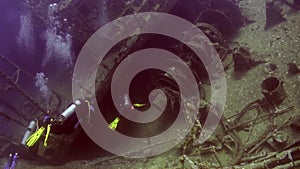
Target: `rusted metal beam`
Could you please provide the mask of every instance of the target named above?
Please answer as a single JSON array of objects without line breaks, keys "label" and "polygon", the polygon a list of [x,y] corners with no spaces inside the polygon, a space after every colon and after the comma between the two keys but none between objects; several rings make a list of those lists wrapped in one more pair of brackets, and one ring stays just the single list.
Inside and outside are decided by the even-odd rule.
[{"label": "rusted metal beam", "polygon": [[25,74],[33,79],[35,79],[35,77],[31,74],[23,69],[22,69],[16,64],[10,60],[5,57],[1,55],[0,54],[0,59],[1,59],[13,66],[15,68],[19,70]]},{"label": "rusted metal beam", "polygon": [[10,76],[9,76],[0,69],[0,77],[2,77],[6,80],[7,80],[10,85],[12,86],[22,95],[34,106],[40,111],[45,114],[48,114],[46,109],[45,109],[35,100],[20,86],[11,79]]},{"label": "rusted metal beam", "polygon": [[5,117],[5,119],[9,120],[7,121],[12,121],[19,125],[20,125],[26,128],[27,126],[22,123],[14,118],[10,116],[5,113],[0,111],[0,115],[4,117]]}]

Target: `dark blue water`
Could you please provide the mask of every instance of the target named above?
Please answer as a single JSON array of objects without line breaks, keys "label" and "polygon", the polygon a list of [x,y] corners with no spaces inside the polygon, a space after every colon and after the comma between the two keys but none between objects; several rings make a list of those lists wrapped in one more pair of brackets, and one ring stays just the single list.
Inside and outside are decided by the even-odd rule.
[{"label": "dark blue water", "polygon": [[[53,90],[57,80],[61,83],[63,82],[57,79],[66,79],[66,76],[71,77],[69,73],[60,73],[65,71],[64,66],[58,65],[51,63],[45,66],[42,66],[42,61],[46,54],[45,48],[44,27],[37,26],[35,22],[35,18],[32,18],[32,24],[29,24],[30,28],[32,26],[32,34],[29,36],[20,33],[21,27],[28,22],[21,23],[21,16],[26,16],[30,11],[25,9],[24,0],[0,0],[0,55],[4,56],[18,65],[22,69],[30,73],[34,77],[39,72],[45,72],[47,77],[56,77],[51,79],[48,83],[52,84]],[[21,74],[18,84],[32,97],[36,99],[40,95],[39,90],[35,85],[35,80],[25,74]],[[12,106],[16,108],[27,100],[19,93],[15,89],[5,94],[0,96],[0,99],[8,103]],[[10,136],[19,133],[23,133],[24,128],[8,121],[1,116],[0,117],[0,131],[1,131]],[[0,69],[10,76],[16,71],[16,69],[3,60],[0,60]],[[15,114],[7,109],[0,108],[0,110],[5,112],[18,119],[21,119],[15,116]],[[18,39],[20,39],[20,34],[27,37],[22,44],[18,43]],[[0,83],[7,84],[7,81],[0,78]],[[66,84],[60,84],[61,86],[65,85],[68,89],[70,85]],[[46,6],[44,10],[48,10]],[[38,111],[33,113],[39,113]]]},{"label": "dark blue water", "polygon": [[3,0],[1,1],[0,2],[0,48],[0,53],[4,55],[9,55],[11,56],[17,53],[16,49],[15,51],[16,44],[15,44],[19,26],[19,20],[21,0],[13,0],[11,1]]},{"label": "dark blue water", "polygon": [[[32,51],[30,52],[25,49],[17,44],[17,38],[20,28],[20,17],[24,11],[22,3],[22,0],[1,0],[0,3],[0,54],[6,57],[17,64],[22,68],[31,73],[33,73],[39,69],[39,60],[37,56],[40,54],[40,51]],[[3,66],[7,66],[7,63],[4,63],[2,59],[0,62],[1,69],[5,69]],[[7,67],[4,71],[7,72]]]}]

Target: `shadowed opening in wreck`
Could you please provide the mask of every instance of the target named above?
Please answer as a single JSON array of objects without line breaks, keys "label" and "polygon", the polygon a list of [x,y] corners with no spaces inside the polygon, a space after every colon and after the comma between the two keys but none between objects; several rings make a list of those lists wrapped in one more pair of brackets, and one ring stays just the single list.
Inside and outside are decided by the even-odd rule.
[{"label": "shadowed opening in wreck", "polygon": [[165,109],[159,111],[163,111],[161,115],[153,121],[148,123],[140,123],[134,122],[129,120],[123,116],[123,112],[118,112],[115,107],[111,96],[110,89],[106,90],[107,92],[104,99],[99,105],[101,111],[108,124],[113,121],[115,117],[119,117],[120,121],[117,126],[116,131],[128,136],[137,138],[146,137],[151,137],[157,135],[166,130],[172,125],[178,115],[180,107],[180,97],[179,88],[177,84],[172,79],[165,77],[162,71],[153,69],[149,69],[141,72],[137,74],[131,82],[129,89],[129,98],[132,103],[141,103],[146,105],[140,108],[135,108],[142,112],[148,110],[150,107],[150,103],[148,97],[151,91],[155,89],[161,89],[165,94],[167,98],[167,104]]},{"label": "shadowed opening in wreck", "polygon": [[[142,49],[155,48],[163,49],[171,52],[178,56],[191,68],[196,80],[200,84],[200,80],[207,80],[207,73],[202,63],[198,57],[193,57],[196,55],[187,46],[172,38],[166,36],[155,34],[141,34],[138,38],[133,47],[126,48],[126,50],[121,54],[117,52],[117,49],[122,49],[123,45],[130,41],[130,37],[120,42],[109,51],[104,58],[101,65],[107,69],[110,69],[109,74],[105,74],[105,80],[99,80],[104,82],[96,87],[96,94],[99,107],[108,124],[110,124],[116,117],[120,118],[116,131],[128,136],[133,137],[141,138],[154,136],[161,133],[169,128],[175,120],[179,112],[181,100],[179,87],[175,80],[162,71],[157,69],[147,69],[137,73],[131,82],[129,88],[129,98],[132,103],[141,103],[145,106],[136,109],[140,111],[145,111],[150,108],[149,93],[155,89],[161,89],[164,93],[166,95],[167,101],[166,107],[158,118],[151,122],[147,123],[139,123],[131,121],[122,116],[122,112],[118,112],[113,102],[111,92],[111,84],[112,76],[119,64],[130,54]],[[178,45],[182,45],[179,51],[178,49]],[[140,41],[142,41],[142,45],[138,45]],[[101,74],[100,69],[98,71],[98,75]],[[113,59],[113,62],[108,61]]]}]

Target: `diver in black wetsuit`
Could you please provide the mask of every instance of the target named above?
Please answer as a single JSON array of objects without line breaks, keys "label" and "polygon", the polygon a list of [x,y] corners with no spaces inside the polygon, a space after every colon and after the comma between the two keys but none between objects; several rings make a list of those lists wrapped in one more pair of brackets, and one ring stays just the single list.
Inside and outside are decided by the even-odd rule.
[{"label": "diver in black wetsuit", "polygon": [[79,126],[79,122],[75,111],[69,118],[64,121],[56,120],[48,116],[45,116],[42,126],[48,126],[46,125],[51,124],[51,129],[50,133],[58,135],[66,134],[70,134]]},{"label": "diver in black wetsuit", "polygon": [[[69,135],[73,133],[80,125],[75,111],[78,106],[83,106],[87,108],[90,112],[91,107],[88,101],[86,100],[82,101],[80,100],[76,100],[75,102],[70,104],[60,116],[58,119],[52,118],[50,116],[46,116],[41,120],[37,120],[30,122],[30,123],[21,143],[25,145],[30,148],[33,152],[37,152],[38,147],[36,143],[39,142],[44,136],[44,147],[48,147],[47,146],[48,137],[51,137],[49,133],[56,135],[60,135],[64,134]],[[34,133],[32,132],[35,131]]]}]

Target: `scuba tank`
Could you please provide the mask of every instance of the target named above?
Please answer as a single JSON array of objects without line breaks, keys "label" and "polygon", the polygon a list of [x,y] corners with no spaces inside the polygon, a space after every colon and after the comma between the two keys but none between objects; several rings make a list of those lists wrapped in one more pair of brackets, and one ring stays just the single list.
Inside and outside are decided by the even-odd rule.
[{"label": "scuba tank", "polygon": [[33,119],[29,124],[25,133],[22,139],[21,144],[26,145],[26,140],[27,140],[29,136],[31,136],[34,131],[35,131],[37,126],[35,121]]},{"label": "scuba tank", "polygon": [[9,154],[9,157],[7,162],[5,166],[4,165],[4,169],[15,169],[17,165],[17,160],[18,162],[19,157],[18,153],[14,153],[14,156],[13,154]]},{"label": "scuba tank", "polygon": [[17,153],[15,153],[12,159],[12,160],[11,164],[10,169],[15,169],[17,165],[17,162],[19,158],[19,154]]},{"label": "scuba tank", "polygon": [[10,169],[11,164],[13,159],[13,155],[11,154],[9,154],[9,157],[7,162],[4,167],[4,169]]},{"label": "scuba tank", "polygon": [[75,111],[76,107],[80,105],[82,103],[78,100],[77,100],[72,104],[61,114],[61,118],[63,121],[69,118]]}]

